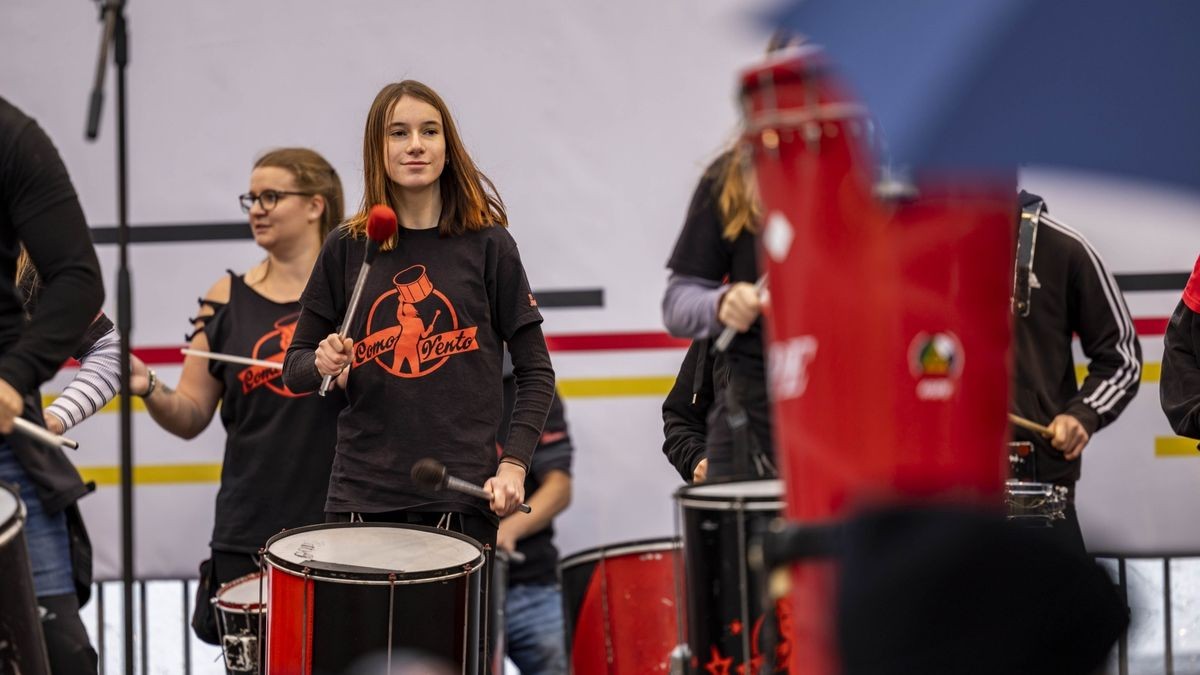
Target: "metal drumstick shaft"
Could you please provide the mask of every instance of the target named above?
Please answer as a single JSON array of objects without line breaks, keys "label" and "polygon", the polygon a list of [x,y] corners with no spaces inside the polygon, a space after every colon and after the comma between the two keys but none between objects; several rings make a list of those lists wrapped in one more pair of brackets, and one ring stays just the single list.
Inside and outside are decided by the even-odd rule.
[{"label": "metal drumstick shaft", "polygon": [[[371,263],[365,261],[360,269],[351,297],[347,313],[338,332],[339,339],[344,340],[349,336],[349,332],[357,310]],[[323,379],[319,392],[320,396],[325,396],[332,384],[333,375],[326,375]]]},{"label": "metal drumstick shaft", "polygon": [[78,449],[79,445],[76,441],[56,434],[27,420],[18,417],[13,419],[14,431],[50,447],[58,447],[63,446],[73,449]]}]

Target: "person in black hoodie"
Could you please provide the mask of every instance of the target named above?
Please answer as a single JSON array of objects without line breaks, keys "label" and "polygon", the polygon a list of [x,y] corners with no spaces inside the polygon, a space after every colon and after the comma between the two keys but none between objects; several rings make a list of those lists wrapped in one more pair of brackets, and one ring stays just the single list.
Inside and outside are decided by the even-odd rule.
[{"label": "person in black hoodie", "polygon": [[[1027,293],[1014,295],[1014,375],[1011,412],[1049,427],[1054,435],[1048,439],[1022,428],[1013,427],[1013,440],[1033,443],[1035,480],[1068,488],[1067,518],[1058,525],[1062,534],[1081,550],[1085,549],[1074,508],[1074,487],[1081,474],[1081,455],[1094,433],[1115,421],[1136,393],[1141,380],[1142,360],[1140,344],[1122,294],[1098,254],[1080,233],[1050,216],[1042,197],[1022,191],[1019,196],[1018,238],[1025,227],[1028,241],[1032,241]],[[1087,374],[1081,385],[1077,381],[1071,343],[1076,334],[1088,359]]]},{"label": "person in black hoodie", "polygon": [[[43,624],[53,673],[96,673],[96,657],[78,615],[79,603],[87,599],[90,558],[76,556],[87,541],[74,503],[89,491],[61,448],[44,448],[11,433],[15,416],[43,425],[38,387],[58,370],[59,366],[78,349],[103,300],[103,286],[98,263],[81,206],[66,169],[54,145],[37,123],[16,107],[0,97],[0,286],[0,386],[0,481],[16,484],[26,507],[25,533],[38,603],[44,610]],[[36,308],[27,320],[24,299],[16,284],[16,263],[23,243],[43,282]],[[4,670],[6,650],[0,645],[0,670]]]},{"label": "person in black hoodie", "polygon": [[714,398],[712,363],[709,356],[712,340],[698,340],[691,343],[682,363],[674,384],[663,403],[662,410],[664,433],[663,453],[686,482],[701,483],[706,480],[708,464],[706,445],[707,427],[707,417]]},{"label": "person in black hoodie", "polygon": [[1198,258],[1195,267],[1183,293],[1181,300],[1171,317],[1164,337],[1164,352],[1162,361],[1160,385],[1160,403],[1175,433],[1189,438],[1200,439],[1200,258]]}]

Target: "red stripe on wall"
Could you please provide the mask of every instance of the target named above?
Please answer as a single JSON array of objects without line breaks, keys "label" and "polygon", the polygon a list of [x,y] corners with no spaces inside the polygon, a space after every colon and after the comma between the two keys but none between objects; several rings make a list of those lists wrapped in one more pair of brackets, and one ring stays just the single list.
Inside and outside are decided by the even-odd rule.
[{"label": "red stripe on wall", "polygon": [[[658,349],[683,349],[688,347],[690,340],[675,338],[665,333],[614,333],[610,334],[582,334],[552,335],[545,337],[550,351],[560,352],[573,351],[616,351]],[[134,347],[134,353],[149,365],[178,365],[184,361],[179,346]]]},{"label": "red stripe on wall", "polygon": [[1147,318],[1134,318],[1133,323],[1137,334],[1141,337],[1151,337],[1164,335],[1169,321],[1169,317],[1149,317]]},{"label": "red stripe on wall", "polygon": [[582,334],[546,336],[547,345],[550,351],[598,351],[652,349],[673,349],[688,348],[690,340],[675,338],[665,333],[649,333]]},{"label": "red stripe on wall", "polygon": [[[581,334],[551,335],[546,337],[548,348],[553,352],[615,351],[665,349],[684,349],[690,344],[690,340],[677,338],[660,332]],[[152,346],[135,348],[133,352],[149,365],[179,365],[184,361],[180,350],[181,346]],[[1163,336],[1169,317],[1145,317],[1132,319],[1139,337],[1148,338]],[[72,361],[67,367],[78,366]]]}]

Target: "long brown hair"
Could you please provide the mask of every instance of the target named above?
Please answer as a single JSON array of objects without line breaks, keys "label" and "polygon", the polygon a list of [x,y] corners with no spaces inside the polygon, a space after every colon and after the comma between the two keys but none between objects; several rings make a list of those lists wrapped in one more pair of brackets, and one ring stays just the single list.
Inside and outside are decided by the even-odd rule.
[{"label": "long brown hair", "polygon": [[[745,145],[738,138],[727,149],[722,161],[714,162],[709,176],[719,188],[718,195],[718,206],[724,225],[722,234],[725,239],[733,241],[744,231],[756,233],[761,214],[761,208],[754,178],[751,159]],[[808,40],[805,35],[786,29],[780,29],[771,35],[766,48],[768,55],[787,48],[803,44]]]},{"label": "long brown hair", "polygon": [[717,204],[723,223],[722,237],[733,242],[744,230],[756,234],[761,213],[756,185],[752,177],[747,175],[751,171],[749,158],[743,144],[735,141],[732,146],[719,161],[715,162],[709,170],[710,176],[718,187]]},{"label": "long brown hair", "polygon": [[[368,114],[364,131],[363,152],[364,193],[360,210],[346,221],[344,228],[355,237],[365,236],[369,208],[377,204],[385,204],[398,211],[402,197],[401,188],[390,180],[386,168],[386,132],[394,106],[402,97],[409,96],[433,106],[441,116],[446,148],[446,164],[438,180],[442,203],[438,229],[443,236],[481,230],[494,225],[507,226],[507,216],[503,202],[491,180],[477,168],[463,144],[447,105],[433,89],[416,80],[406,80],[384,86],[377,95]],[[386,251],[394,246],[398,237],[394,237],[382,247]]]},{"label": "long brown hair", "polygon": [[344,201],[342,185],[337,173],[325,158],[313,150],[306,148],[293,147],[275,149],[261,156],[254,164],[254,168],[266,167],[283,169],[292,174],[298,191],[322,196],[325,204],[320,223],[320,241],[323,241],[330,231],[341,222],[344,216]]}]

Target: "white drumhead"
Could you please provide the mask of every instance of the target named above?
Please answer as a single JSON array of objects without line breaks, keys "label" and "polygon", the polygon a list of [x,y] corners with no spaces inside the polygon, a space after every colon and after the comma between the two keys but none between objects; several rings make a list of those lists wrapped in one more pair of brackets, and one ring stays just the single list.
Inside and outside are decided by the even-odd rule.
[{"label": "white drumhead", "polygon": [[313,562],[330,563],[378,570],[382,572],[413,573],[434,572],[465,565],[479,558],[481,552],[478,547],[459,538],[425,530],[394,527],[359,526],[349,527],[324,527],[281,537],[268,547],[269,555],[296,565],[305,565]]},{"label": "white drumhead", "polygon": [[219,605],[233,609],[250,610],[255,609],[261,604],[265,604],[267,600],[267,593],[265,588],[260,589],[261,573],[253,573],[234,580],[226,584],[219,589],[215,596]]},{"label": "white drumhead", "polygon": [[20,502],[16,494],[6,488],[0,488],[0,526],[6,523],[16,515],[20,508]]},{"label": "white drumhead", "polygon": [[686,488],[680,491],[680,497],[699,499],[730,500],[735,499],[774,500],[781,499],[783,494],[782,480],[777,479],[709,484],[703,484]]}]

